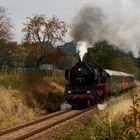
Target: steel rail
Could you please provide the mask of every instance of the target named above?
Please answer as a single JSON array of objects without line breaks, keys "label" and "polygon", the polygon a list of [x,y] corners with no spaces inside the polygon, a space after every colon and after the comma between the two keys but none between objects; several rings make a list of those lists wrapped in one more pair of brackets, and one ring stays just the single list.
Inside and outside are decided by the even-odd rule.
[{"label": "steel rail", "polygon": [[2,136],[6,134],[11,133],[20,129],[33,125],[39,123],[43,121],[45,121],[53,117],[64,114],[65,113],[72,111],[70,110],[66,110],[64,111],[55,113],[48,115],[47,115],[44,117],[42,117],[38,119],[30,121],[26,123],[21,124],[14,127],[9,128],[2,130],[0,130],[0,136]]},{"label": "steel rail", "polygon": [[68,120],[78,116],[84,113],[89,111],[90,110],[98,108],[94,106],[94,107],[89,108],[81,111],[77,113],[72,115],[60,120],[49,125],[47,125],[43,127],[42,127],[39,129],[37,129],[33,131],[23,135],[16,138],[14,139],[17,140],[23,140],[28,138],[34,135],[42,132],[57,125],[62,123]]}]

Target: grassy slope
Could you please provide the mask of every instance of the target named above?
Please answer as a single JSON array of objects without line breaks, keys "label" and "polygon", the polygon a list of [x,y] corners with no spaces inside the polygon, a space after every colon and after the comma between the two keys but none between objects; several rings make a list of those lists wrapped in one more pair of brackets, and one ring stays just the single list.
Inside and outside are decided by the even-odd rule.
[{"label": "grassy slope", "polygon": [[[0,86],[0,128],[3,128],[7,126],[17,124],[15,123],[20,123],[22,119],[22,121],[29,120],[36,117],[37,113],[37,108],[36,110],[26,105],[26,101],[25,96],[21,94],[18,90],[16,90],[9,88],[8,89],[2,86]],[[41,113],[41,109],[39,112]]]},{"label": "grassy slope", "polygon": [[63,94],[65,81],[63,77],[53,77],[47,78],[49,77],[43,77],[39,78],[35,75],[37,74],[32,75],[28,74],[30,75],[25,75],[24,77],[20,77],[15,75],[10,76],[8,75],[0,75],[0,128],[4,128],[9,126],[30,120],[54,111],[58,110],[60,106],[60,105],[64,100]]},{"label": "grassy slope", "polygon": [[[97,115],[93,116],[92,120],[92,124],[89,126],[84,127],[86,128],[80,128],[82,129],[72,131],[70,134],[62,136],[60,139],[61,140],[121,140],[119,139],[125,140],[132,139],[136,139],[136,137],[140,138],[140,133],[137,134],[137,131],[134,130],[134,123],[132,117],[133,119],[131,110],[132,111],[130,106],[132,106],[132,95],[133,91],[132,91],[128,94],[126,94],[122,95],[113,101],[113,100],[110,101],[108,106],[104,111],[100,111],[99,115]],[[132,115],[126,115],[130,113]]]}]

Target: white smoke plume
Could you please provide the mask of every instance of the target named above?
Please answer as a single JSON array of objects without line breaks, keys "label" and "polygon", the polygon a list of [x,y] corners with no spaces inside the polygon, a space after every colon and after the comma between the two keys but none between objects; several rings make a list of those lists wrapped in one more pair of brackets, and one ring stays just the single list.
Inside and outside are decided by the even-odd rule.
[{"label": "white smoke plume", "polygon": [[84,6],[75,17],[72,24],[71,35],[76,42],[80,41],[85,42],[87,42],[84,44],[87,44],[83,50],[83,44],[80,48],[78,44],[77,50],[83,55],[84,51],[86,53],[88,48],[91,46],[88,44],[92,44],[97,41],[105,39],[109,41],[111,43],[126,51],[132,51],[134,55],[134,56],[138,57],[140,49],[140,1],[138,0],[92,0],[90,4],[86,4],[88,0],[83,0]]},{"label": "white smoke plume", "polygon": [[81,61],[82,61],[84,56],[87,52],[87,48],[90,48],[91,46],[91,45],[87,43],[89,42],[83,41],[79,41],[77,42],[76,51],[79,53],[80,57]]}]

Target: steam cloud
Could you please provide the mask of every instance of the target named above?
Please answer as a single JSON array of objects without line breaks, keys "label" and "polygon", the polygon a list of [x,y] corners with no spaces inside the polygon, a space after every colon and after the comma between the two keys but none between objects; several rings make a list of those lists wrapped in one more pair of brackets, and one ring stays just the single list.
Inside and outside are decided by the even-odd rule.
[{"label": "steam cloud", "polygon": [[132,51],[135,56],[138,57],[140,49],[140,4],[139,0],[93,0],[95,1],[89,4],[91,5],[87,5],[83,7],[75,17],[73,21],[71,31],[71,35],[75,42],[79,42],[77,44],[77,50],[79,53],[82,60],[84,54],[86,53],[88,48],[92,46],[90,44],[96,43],[95,42],[97,41],[107,39],[110,43],[114,44],[120,48],[127,51]]},{"label": "steam cloud", "polygon": [[76,43],[77,41],[77,49],[76,49],[80,56],[81,60],[82,60],[85,53],[87,52],[88,48],[90,48],[92,43],[98,40],[98,36],[102,36],[101,34],[103,31],[101,27],[104,25],[102,25],[103,21],[102,20],[104,19],[103,15],[100,9],[95,7],[87,6],[83,8],[82,8],[78,15],[74,18],[74,21],[72,25],[71,35],[73,38]]}]

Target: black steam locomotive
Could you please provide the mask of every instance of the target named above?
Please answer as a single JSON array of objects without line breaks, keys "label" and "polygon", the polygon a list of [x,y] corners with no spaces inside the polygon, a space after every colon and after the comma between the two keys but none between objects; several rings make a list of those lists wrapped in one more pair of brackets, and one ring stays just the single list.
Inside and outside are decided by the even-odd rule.
[{"label": "black steam locomotive", "polygon": [[70,70],[66,70],[65,73],[65,77],[68,81],[69,79],[69,84],[66,85],[65,89],[65,93],[64,93],[66,101],[73,106],[71,107],[74,108],[84,108],[96,103],[101,103],[108,98],[110,94],[117,94],[123,91],[125,91],[133,87],[134,85],[134,76],[131,74],[115,71],[108,70],[104,69],[97,65],[93,64],[86,63],[81,61],[78,61]]},{"label": "black steam locomotive", "polygon": [[93,104],[98,101],[99,102],[100,102],[104,99],[105,95],[105,91],[100,96],[100,89],[104,90],[104,84],[106,81],[107,74],[105,70],[100,67],[96,65],[91,64],[79,61],[69,70],[66,70],[65,73],[65,77],[68,81],[69,79],[69,83],[65,88],[65,97],[68,103],[72,105],[73,108],[83,108],[92,104]]}]

